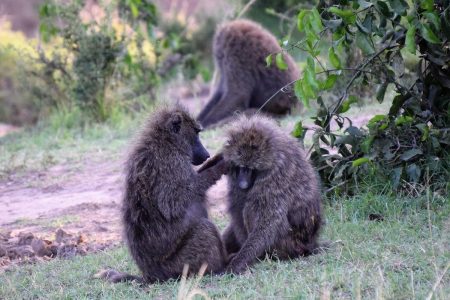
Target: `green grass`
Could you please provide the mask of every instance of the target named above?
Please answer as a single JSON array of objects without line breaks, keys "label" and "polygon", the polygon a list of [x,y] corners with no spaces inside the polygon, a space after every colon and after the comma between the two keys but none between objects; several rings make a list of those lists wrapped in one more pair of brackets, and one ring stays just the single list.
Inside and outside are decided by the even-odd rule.
[{"label": "green grass", "polygon": [[[430,195],[422,197],[397,197],[382,195],[374,192],[374,188],[362,188],[360,194],[351,198],[336,198],[326,199],[325,211],[326,223],[323,233],[323,239],[334,241],[333,247],[325,253],[311,257],[284,262],[266,260],[254,266],[251,271],[241,276],[203,277],[198,286],[212,298],[251,299],[278,299],[282,298],[305,299],[319,298],[370,299],[423,299],[428,295],[450,261],[450,200],[448,196]],[[82,123],[77,112],[53,116],[42,125],[0,139],[0,176],[44,170],[56,164],[66,164],[80,169],[88,159],[115,159],[124,154],[131,139],[148,113],[144,112],[136,116],[119,116],[103,124]],[[68,260],[56,259],[50,262],[15,267],[9,272],[0,274],[0,299],[114,299],[155,298],[172,299],[177,296],[181,283],[176,280],[143,288],[128,284],[111,284],[91,278],[97,271],[107,266],[126,271],[138,273],[124,246],[108,251]],[[212,154],[219,150],[224,141],[223,129],[204,131],[201,137],[206,147]],[[446,299],[450,292],[450,273],[448,269],[433,295],[437,299]],[[368,220],[368,214],[381,214],[385,221],[377,222]],[[289,117],[280,122],[284,128],[291,126],[297,118]],[[215,219],[222,229],[227,224],[227,219]],[[357,115],[361,112],[357,108],[353,114]]]},{"label": "green grass", "polygon": [[[282,298],[309,299],[331,296],[331,298],[423,299],[428,295],[450,261],[450,210],[449,199],[430,196],[428,200],[424,197],[395,199],[368,193],[363,195],[345,199],[331,199],[326,206],[326,224],[323,234],[323,238],[334,242],[332,248],[325,253],[305,258],[283,262],[266,260],[254,266],[250,272],[240,276],[204,276],[198,286],[212,298],[251,299],[278,299]],[[94,298],[115,299],[157,298],[174,299],[180,288],[180,282],[172,281],[143,288],[125,283],[113,285],[91,277],[99,270],[107,266],[134,273],[138,271],[123,246],[109,251],[68,260],[57,259],[47,263],[17,267],[10,272],[0,275],[0,299],[90,299]],[[450,292],[450,271],[446,272],[434,294],[435,299],[446,299]],[[384,216],[384,221],[379,222],[367,220],[370,213],[378,213]],[[217,220],[223,224],[226,220]]]}]

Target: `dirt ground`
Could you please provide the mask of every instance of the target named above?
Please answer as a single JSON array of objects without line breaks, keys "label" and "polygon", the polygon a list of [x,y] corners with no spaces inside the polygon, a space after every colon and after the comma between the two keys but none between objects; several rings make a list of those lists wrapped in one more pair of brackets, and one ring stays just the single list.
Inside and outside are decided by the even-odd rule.
[{"label": "dirt ground", "polygon": [[[125,177],[123,171],[125,156],[115,160],[99,158],[78,162],[73,165],[55,165],[43,171],[26,173],[21,175],[13,174],[0,180],[0,272],[4,271],[13,263],[26,263],[49,259],[58,256],[69,257],[74,255],[103,250],[122,243],[122,229],[120,217],[120,209]],[[225,210],[226,181],[223,177],[208,193],[211,215],[223,214]],[[198,101],[186,101],[187,106],[198,106]],[[9,128],[5,124],[4,134],[18,128]],[[196,112],[196,107],[190,108]],[[203,97],[208,94],[203,93]]]},{"label": "dirt ground", "polygon": [[[12,174],[8,177],[0,180],[0,272],[7,270],[11,263],[25,263],[51,259],[58,256],[65,257],[103,250],[123,243],[120,215],[121,200],[124,184],[123,164],[126,155],[112,160],[100,157],[70,165],[55,165],[41,172],[33,172],[22,175]],[[222,179],[208,191],[208,200],[211,216],[225,215],[226,177]],[[199,88],[201,98],[189,96],[189,91],[185,91],[183,104],[196,113],[206,100],[208,93],[207,89]],[[353,118],[354,126],[362,126],[373,114],[362,114]],[[295,122],[287,123],[286,130],[291,131]]]}]

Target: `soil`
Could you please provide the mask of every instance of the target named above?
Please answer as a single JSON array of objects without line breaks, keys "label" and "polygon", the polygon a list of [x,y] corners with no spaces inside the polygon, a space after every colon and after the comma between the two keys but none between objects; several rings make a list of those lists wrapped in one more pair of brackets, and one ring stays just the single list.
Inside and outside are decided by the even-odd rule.
[{"label": "soil", "polygon": [[[123,167],[124,157],[116,159],[99,158],[83,161],[73,165],[55,165],[43,171],[18,175],[14,174],[0,180],[0,272],[6,271],[11,265],[47,260],[57,257],[65,258],[103,250],[123,243],[120,215],[120,206],[123,189]],[[226,178],[222,179],[208,191],[208,200],[211,216],[223,216],[225,212]],[[204,103],[208,93],[201,87],[198,94],[190,96],[187,90],[184,103],[191,111],[198,111],[199,103]],[[370,115],[355,117],[354,126],[360,126],[369,119]],[[290,131],[295,122],[285,128]]]}]

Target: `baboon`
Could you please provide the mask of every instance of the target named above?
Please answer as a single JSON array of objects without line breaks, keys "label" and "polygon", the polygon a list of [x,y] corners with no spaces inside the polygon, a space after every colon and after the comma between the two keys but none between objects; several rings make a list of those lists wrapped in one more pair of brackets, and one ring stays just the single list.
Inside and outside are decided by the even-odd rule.
[{"label": "baboon", "polygon": [[191,165],[200,165],[210,156],[199,140],[200,125],[179,105],[174,108],[164,108],[154,113],[144,127],[126,164],[126,187],[123,202],[123,220],[127,244],[131,255],[142,273],[141,277],[110,270],[105,271],[97,276],[113,282],[133,280],[143,283],[152,283],[180,277],[185,263],[189,266],[190,273],[196,273],[203,263],[207,263],[207,272],[220,273],[225,266],[227,254],[221,240],[220,234],[216,227],[208,218],[206,207],[206,190],[216,182],[226,170],[224,161],[217,161],[199,175]]},{"label": "baboon", "polygon": [[223,158],[230,164],[229,179],[229,205],[228,209],[231,219],[231,223],[225,231],[222,238],[228,252],[232,258],[227,267],[227,272],[238,273],[242,272],[259,258],[264,258],[266,254],[283,259],[288,259],[310,255],[318,249],[317,239],[322,223],[321,197],[318,179],[313,168],[307,159],[304,151],[297,141],[279,128],[273,120],[258,115],[249,118],[244,116],[231,124],[227,136],[227,142],[223,149]]},{"label": "baboon", "polygon": [[[219,76],[218,82],[207,104],[198,116],[198,120],[205,128],[231,116],[236,111],[244,112],[249,109],[254,112],[258,109],[274,94],[284,86],[298,78],[299,71],[292,57],[285,52],[282,54],[287,65],[287,70],[281,70],[273,63],[267,68],[265,59],[270,54],[280,53],[282,50],[274,36],[259,25],[251,21],[245,20],[235,20],[221,26],[216,32],[213,44],[213,52],[215,63],[215,75]],[[281,92],[263,107],[262,111],[275,115],[282,115],[288,113],[297,101],[292,92]]]}]

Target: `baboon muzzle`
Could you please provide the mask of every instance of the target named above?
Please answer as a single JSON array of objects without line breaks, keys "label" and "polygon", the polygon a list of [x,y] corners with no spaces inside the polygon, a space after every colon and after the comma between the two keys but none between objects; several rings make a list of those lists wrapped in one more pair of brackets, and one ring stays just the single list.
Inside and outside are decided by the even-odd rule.
[{"label": "baboon muzzle", "polygon": [[208,152],[201,143],[199,140],[194,146],[193,148],[192,163],[192,164],[196,166],[201,164],[209,158],[210,156]]},{"label": "baboon muzzle", "polygon": [[252,169],[245,167],[238,167],[237,174],[237,178],[239,187],[244,190],[245,190],[251,187],[253,183],[254,178],[253,177],[253,173]]}]

